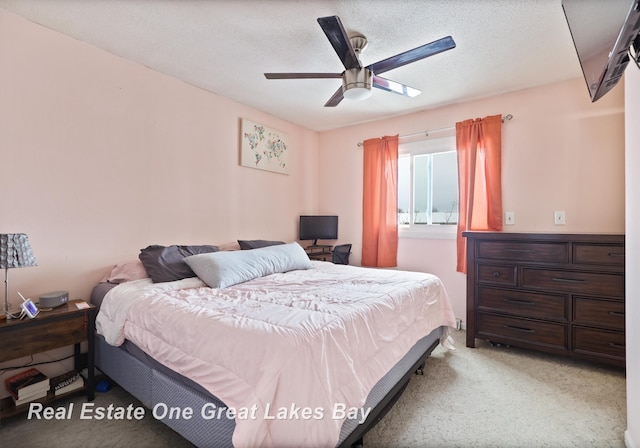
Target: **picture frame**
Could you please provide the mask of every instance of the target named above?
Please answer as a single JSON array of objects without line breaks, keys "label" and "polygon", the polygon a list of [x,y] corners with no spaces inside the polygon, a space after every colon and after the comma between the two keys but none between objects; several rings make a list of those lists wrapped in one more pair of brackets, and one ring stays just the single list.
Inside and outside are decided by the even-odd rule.
[{"label": "picture frame", "polygon": [[284,174],[289,174],[289,154],[290,148],[288,135],[281,131],[273,129],[247,119],[241,119],[240,130],[240,165],[242,166]]}]

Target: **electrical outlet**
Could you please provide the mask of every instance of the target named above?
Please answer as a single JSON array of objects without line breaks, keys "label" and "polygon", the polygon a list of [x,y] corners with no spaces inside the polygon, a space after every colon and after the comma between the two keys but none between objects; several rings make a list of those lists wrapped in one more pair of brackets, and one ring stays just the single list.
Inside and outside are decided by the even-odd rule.
[{"label": "electrical outlet", "polygon": [[506,212],[505,213],[505,217],[504,224],[507,225],[514,225],[515,223],[515,213],[510,211]]},{"label": "electrical outlet", "polygon": [[565,215],[565,211],[555,211],[554,216],[554,221],[555,225],[565,225],[566,223]]}]

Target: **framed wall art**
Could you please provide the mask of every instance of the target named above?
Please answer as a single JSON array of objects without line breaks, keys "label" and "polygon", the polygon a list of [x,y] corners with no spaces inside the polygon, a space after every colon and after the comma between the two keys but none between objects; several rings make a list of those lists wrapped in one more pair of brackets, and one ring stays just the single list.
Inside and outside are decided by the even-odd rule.
[{"label": "framed wall art", "polygon": [[251,121],[246,119],[241,119],[240,146],[240,163],[242,166],[265,170],[283,174],[288,174],[289,170],[289,150],[288,135],[282,132]]}]

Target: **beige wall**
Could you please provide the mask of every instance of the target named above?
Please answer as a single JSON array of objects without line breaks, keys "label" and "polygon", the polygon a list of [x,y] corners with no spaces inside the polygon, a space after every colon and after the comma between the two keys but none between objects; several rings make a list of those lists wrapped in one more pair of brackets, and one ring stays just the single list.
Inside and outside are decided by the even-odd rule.
[{"label": "beige wall", "polygon": [[[591,104],[582,78],[420,112],[379,122],[367,123],[320,134],[320,169],[322,173],[336,173],[336,177],[320,176],[320,210],[340,214],[340,240],[354,242],[353,261],[359,263],[361,251],[362,152],[357,146],[358,142],[368,138],[397,134],[411,134],[425,130],[447,128],[462,120],[498,114],[515,116],[503,126],[503,210],[515,212],[516,225],[504,227],[506,231],[567,232],[624,232],[624,87],[620,85],[597,103]],[[398,268],[431,272],[441,277],[452,300],[456,316],[465,320],[466,308],[465,276],[455,272],[455,244],[454,240],[410,239],[401,238],[399,245]],[[554,210],[565,210],[567,225],[554,226]]]},{"label": "beige wall", "polygon": [[[317,207],[317,168],[318,134],[225,99],[26,21],[0,9],[0,232],[27,232],[38,261],[38,267],[10,270],[11,301],[18,303],[16,290],[35,298],[47,291],[68,290],[72,298],[88,298],[91,288],[115,262],[136,258],[140,249],[150,244],[217,244],[240,238],[297,239],[297,215],[314,212]],[[291,147],[289,176],[238,166],[239,120],[241,116],[288,133]]]}]

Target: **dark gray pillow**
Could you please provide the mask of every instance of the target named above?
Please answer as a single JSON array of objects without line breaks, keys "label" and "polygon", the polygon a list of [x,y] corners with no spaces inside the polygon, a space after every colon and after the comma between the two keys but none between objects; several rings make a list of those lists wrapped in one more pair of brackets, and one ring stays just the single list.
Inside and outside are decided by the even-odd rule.
[{"label": "dark gray pillow", "polygon": [[285,242],[281,241],[257,240],[237,240],[242,250],[256,249],[259,248],[271,246],[285,244]]},{"label": "dark gray pillow", "polygon": [[139,258],[143,265],[148,275],[154,283],[175,281],[196,276],[189,266],[184,262],[184,258],[192,255],[219,251],[217,246],[207,245],[190,246],[180,245],[163,246],[159,245],[151,245],[140,251]]}]

